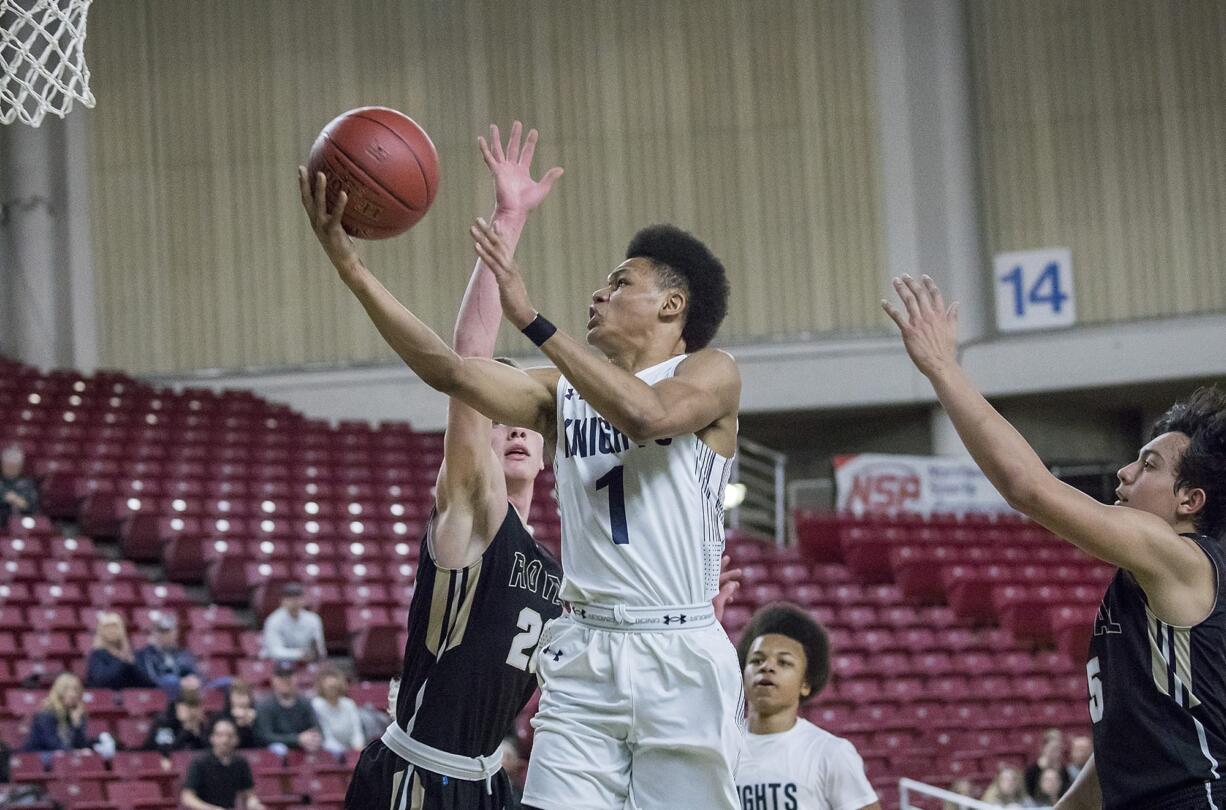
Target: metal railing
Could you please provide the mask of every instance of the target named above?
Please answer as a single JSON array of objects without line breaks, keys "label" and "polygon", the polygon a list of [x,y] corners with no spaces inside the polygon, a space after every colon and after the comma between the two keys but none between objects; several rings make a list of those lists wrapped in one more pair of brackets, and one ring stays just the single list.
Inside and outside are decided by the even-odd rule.
[{"label": "metal railing", "polygon": [[[899,782],[899,802],[900,810],[920,810],[917,805],[911,803],[912,794],[934,798],[942,801],[951,803],[960,810],[1000,810],[1000,805],[993,804],[961,795],[957,793],[908,778],[902,778]],[[1050,810],[1050,808],[1042,808],[1039,810]]]},{"label": "metal railing", "polygon": [[738,506],[730,511],[729,521],[732,527],[765,535],[781,546],[785,544],[787,523],[786,514],[785,479],[786,455],[744,438],[739,438],[737,455],[731,482],[745,486],[744,497]]}]

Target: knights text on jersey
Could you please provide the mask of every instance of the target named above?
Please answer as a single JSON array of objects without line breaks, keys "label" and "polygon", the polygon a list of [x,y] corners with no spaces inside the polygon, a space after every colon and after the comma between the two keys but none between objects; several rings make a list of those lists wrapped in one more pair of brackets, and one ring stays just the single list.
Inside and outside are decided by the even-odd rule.
[{"label": "knights text on jersey", "polygon": [[[733,464],[691,434],[636,444],[605,420],[563,376],[558,383],[558,434],[554,462],[556,488],[562,517],[564,578],[562,597],[567,601],[594,604],[621,604],[632,607],[692,606],[708,603],[718,589],[719,566],[724,544],[722,498]],[[686,355],[680,355],[637,373],[637,377],[650,385],[672,376]]]},{"label": "knights text on jersey", "polygon": [[1095,763],[1106,810],[1160,807],[1225,807],[1226,787],[1221,778],[1226,748],[1226,601],[1222,597],[1226,559],[1220,543],[1204,536],[1185,535],[1198,544],[1214,565],[1218,595],[1213,610],[1205,620],[1192,627],[1173,626],[1158,620],[1149,609],[1145,593],[1130,572],[1119,570],[1105,593],[1096,619],[1087,668],[1090,715],[1093,722]]},{"label": "knights text on jersey", "polygon": [[491,754],[514,726],[514,720],[536,687],[533,653],[545,624],[561,614],[559,594],[561,568],[557,561],[535,542],[509,503],[504,521],[480,559],[463,569],[442,569],[435,564],[429,548],[434,521],[432,517],[422,542],[416,585],[408,616],[408,634],[395,720],[413,739],[447,753],[473,757]]},{"label": "knights text on jersey", "polygon": [[747,734],[746,749],[736,771],[736,784],[741,810],[857,810],[877,801],[877,797],[866,776],[862,759],[851,742],[832,734],[799,717],[791,730],[775,734]]}]

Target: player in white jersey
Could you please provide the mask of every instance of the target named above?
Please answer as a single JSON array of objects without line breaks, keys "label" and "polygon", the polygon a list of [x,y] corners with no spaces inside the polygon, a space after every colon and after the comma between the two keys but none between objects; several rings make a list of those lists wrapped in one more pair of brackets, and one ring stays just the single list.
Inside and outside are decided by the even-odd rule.
[{"label": "player in white jersey", "polygon": [[[545,810],[603,810],[613,808],[735,810],[733,768],[740,751],[743,698],[735,650],[714,616],[722,535],[722,497],[730,460],[735,456],[740,377],[731,355],[708,348],[727,310],[728,286],[723,267],[702,243],[677,228],[658,226],[640,231],[604,286],[592,296],[587,340],[606,356],[601,359],[544,320],[532,308],[510,251],[493,227],[480,220],[470,229],[478,254],[496,275],[505,316],[542,348],[557,367],[519,370],[483,357],[461,357],[374,279],[339,226],[327,228],[324,249],[390,344],[423,382],[501,424],[522,426],[541,433],[555,452],[562,510],[564,563],[571,571],[562,591],[574,610],[545,631],[536,647],[543,694],[525,804]],[[320,189],[303,199],[317,222],[338,222],[347,199],[343,191],[330,213]],[[563,404],[578,397],[595,411],[568,410]],[[567,431],[565,418],[588,418],[587,427]],[[566,457],[568,435],[575,441]]]},{"label": "player in white jersey", "polygon": [[798,717],[799,705],[819,694],[829,678],[829,646],[824,630],[801,607],[777,602],[757,611],[747,626],[738,647],[748,699],[749,731],[746,755],[737,768],[736,780],[741,810],[879,810],[878,799],[866,777],[863,762],[852,743]]},{"label": "player in white jersey", "polygon": [[472,231],[477,252],[498,280],[505,317],[526,334],[557,367],[516,377],[501,373],[498,386],[472,386],[474,401],[516,423],[530,416],[555,441],[554,464],[563,527],[563,598],[571,608],[545,631],[538,649],[542,696],[524,798],[525,807],[541,810],[672,809],[734,810],[737,806],[733,773],[744,740],[740,726],[743,698],[735,651],[715,618],[710,601],[717,591],[722,547],[723,492],[735,451],[740,377],[731,355],[707,347],[726,313],[728,288],[723,266],[699,240],[670,225],[643,229],[632,239],[623,261],[592,296],[586,341],[605,354],[602,359],[545,320],[530,303],[520,271],[497,233],[480,220]]}]

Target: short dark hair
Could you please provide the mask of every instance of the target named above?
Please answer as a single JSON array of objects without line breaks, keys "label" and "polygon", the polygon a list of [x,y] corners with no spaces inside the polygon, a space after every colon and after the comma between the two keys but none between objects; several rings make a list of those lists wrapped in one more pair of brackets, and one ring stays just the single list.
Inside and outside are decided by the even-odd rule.
[{"label": "short dark hair", "polygon": [[785,602],[775,602],[760,608],[751,618],[744,630],[737,650],[742,672],[746,664],[750,649],[754,641],[761,636],[769,634],[783,635],[797,642],[804,650],[806,658],[805,679],[811,689],[809,695],[801,697],[801,702],[811,699],[821,692],[829,681],[830,671],[830,655],[828,638],[822,626],[800,606]]},{"label": "short dark hair", "polygon": [[727,313],[730,290],[724,267],[705,244],[690,234],[674,226],[661,224],[643,228],[634,235],[626,249],[626,259],[643,258],[650,260],[657,271],[664,286],[676,286],[686,293],[688,304],[682,335],[687,351],[696,351],[707,346],[714,337]]},{"label": "short dark hair", "polygon": [[223,723],[230,725],[237,735],[237,724],[231,717],[224,715],[219,715],[214,717],[209,725],[209,730],[210,736],[215,730],[217,726]]},{"label": "short dark hair", "polygon": [[1205,505],[1194,518],[1195,527],[1200,533],[1219,540],[1226,534],[1226,393],[1215,386],[1200,387],[1187,398],[1174,404],[1156,421],[1151,432],[1151,439],[1168,432],[1177,432],[1188,436],[1190,441],[1177,464],[1175,472],[1175,488],[1200,488],[1206,493]]}]

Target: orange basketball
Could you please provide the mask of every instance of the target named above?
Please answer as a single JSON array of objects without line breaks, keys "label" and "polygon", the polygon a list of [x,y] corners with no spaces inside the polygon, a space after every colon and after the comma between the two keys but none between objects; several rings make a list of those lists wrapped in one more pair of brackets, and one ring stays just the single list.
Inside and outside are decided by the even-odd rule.
[{"label": "orange basketball", "polygon": [[321,171],[327,176],[327,202],[331,208],[342,189],[349,195],[342,226],[350,236],[366,239],[390,238],[405,232],[422,218],[434,200],[438,184],[438,154],[430,138],[416,122],[398,111],[383,107],[362,107],[343,113],[325,126],[310,149],[308,168],[311,178]]}]

